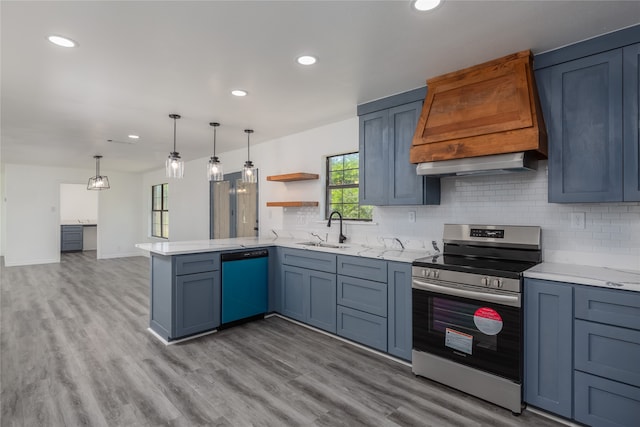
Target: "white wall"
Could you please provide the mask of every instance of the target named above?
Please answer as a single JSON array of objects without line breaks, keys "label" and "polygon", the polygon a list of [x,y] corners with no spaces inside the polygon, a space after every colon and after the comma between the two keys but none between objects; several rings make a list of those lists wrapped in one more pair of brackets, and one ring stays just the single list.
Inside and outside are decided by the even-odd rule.
[{"label": "white wall", "polygon": [[69,221],[86,220],[97,221],[98,213],[98,199],[99,191],[88,191],[86,184],[60,184],[60,219],[62,222]]},{"label": "white wall", "polygon": [[[60,256],[60,197],[59,190],[62,183],[83,183],[96,172],[88,169],[72,169],[10,164],[6,164],[4,177],[6,204],[6,214],[3,218],[6,231],[4,253],[6,266],[59,262]],[[99,193],[98,219],[99,223],[97,256],[100,258],[139,255],[139,251],[133,247],[140,239],[142,234],[138,224],[141,213],[140,175],[120,173],[110,173],[106,171],[111,183],[111,189]]]}]

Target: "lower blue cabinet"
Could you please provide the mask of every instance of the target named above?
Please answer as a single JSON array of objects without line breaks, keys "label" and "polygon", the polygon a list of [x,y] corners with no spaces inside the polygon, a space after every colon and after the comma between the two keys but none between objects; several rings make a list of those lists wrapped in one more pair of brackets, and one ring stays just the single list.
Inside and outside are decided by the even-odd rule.
[{"label": "lower blue cabinet", "polygon": [[640,422],[640,388],[621,383],[585,373],[576,370],[574,378],[575,390],[575,399],[574,403],[575,411],[574,419],[591,427],[638,426]]},{"label": "lower blue cabinet", "polygon": [[412,357],[412,291],[411,264],[396,262],[388,262],[388,282],[387,286],[388,296],[388,353],[400,358],[411,361]]},{"label": "lower blue cabinet", "polygon": [[336,274],[318,271],[287,265],[282,265],[281,310],[282,314],[332,333],[336,333]]},{"label": "lower blue cabinet", "polygon": [[346,307],[337,306],[337,317],[338,321],[337,330],[338,335],[352,340],[384,352],[387,352],[387,318]]},{"label": "lower blue cabinet", "polygon": [[220,307],[220,284],[219,271],[210,271],[176,277],[175,296],[175,336],[181,337],[216,328],[220,325],[220,311],[213,308]]}]

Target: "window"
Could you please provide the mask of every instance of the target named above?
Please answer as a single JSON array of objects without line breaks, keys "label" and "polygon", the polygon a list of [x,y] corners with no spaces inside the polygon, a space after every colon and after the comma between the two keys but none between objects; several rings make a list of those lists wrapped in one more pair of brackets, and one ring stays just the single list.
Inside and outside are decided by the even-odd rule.
[{"label": "window", "polygon": [[327,174],[326,195],[326,218],[333,211],[341,212],[343,219],[371,221],[372,217],[372,206],[361,206],[359,203],[359,153],[355,152],[327,157],[326,176]]},{"label": "window", "polygon": [[166,182],[165,184],[152,185],[152,231],[151,233],[153,237],[168,238],[169,224],[168,199],[168,185]]}]

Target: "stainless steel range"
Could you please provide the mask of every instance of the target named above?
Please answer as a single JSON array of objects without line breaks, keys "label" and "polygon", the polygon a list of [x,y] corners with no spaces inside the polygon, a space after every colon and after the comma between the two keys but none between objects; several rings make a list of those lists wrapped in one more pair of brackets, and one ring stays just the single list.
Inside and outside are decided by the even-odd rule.
[{"label": "stainless steel range", "polygon": [[541,227],[445,224],[443,233],[444,253],[414,261],[412,269],[413,325],[413,372],[483,399],[508,409],[517,414],[522,412],[522,273],[541,261]]}]

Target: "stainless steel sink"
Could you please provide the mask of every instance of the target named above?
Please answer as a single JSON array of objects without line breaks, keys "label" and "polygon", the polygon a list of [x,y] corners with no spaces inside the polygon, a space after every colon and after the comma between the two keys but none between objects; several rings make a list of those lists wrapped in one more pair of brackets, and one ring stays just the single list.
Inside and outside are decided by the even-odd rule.
[{"label": "stainless steel sink", "polygon": [[320,247],[327,248],[341,249],[347,247],[347,245],[339,244],[334,244],[323,242],[317,242],[312,241],[308,242],[300,242],[296,244],[307,246]]}]

